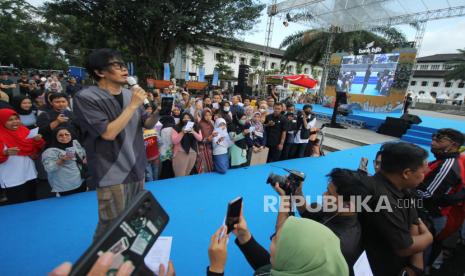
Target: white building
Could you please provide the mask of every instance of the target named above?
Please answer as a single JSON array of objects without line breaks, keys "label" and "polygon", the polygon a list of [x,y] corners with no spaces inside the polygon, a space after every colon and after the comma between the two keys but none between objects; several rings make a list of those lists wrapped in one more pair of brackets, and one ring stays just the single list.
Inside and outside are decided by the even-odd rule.
[{"label": "white building", "polygon": [[[254,69],[263,70],[263,66],[265,61],[265,46],[251,43],[238,41],[236,45],[227,47],[228,49],[224,48],[221,43],[208,43],[208,46],[194,46],[203,50],[204,57],[203,59],[205,71],[205,75],[212,75],[215,67],[218,63],[225,51],[230,54],[225,60],[225,64],[231,68],[233,77],[237,79],[240,64],[250,65],[249,85],[253,86],[258,84],[258,75],[253,75]],[[190,45],[182,48],[178,47],[172,60],[174,68],[173,76],[177,79],[185,79],[186,74],[186,70],[191,74],[190,79],[196,80],[199,73],[198,65],[194,64],[193,59],[195,48]],[[285,74],[305,74],[311,77],[321,78],[322,68],[318,67],[312,68],[311,64],[306,64],[300,65],[300,71],[297,62],[291,61],[287,65],[284,71]],[[270,48],[271,53],[266,65],[266,71],[275,71],[279,73],[280,69],[284,67],[284,63],[283,59],[284,51],[276,48]],[[313,77],[312,73],[317,75]],[[257,56],[259,60],[256,60]]]},{"label": "white building", "polygon": [[460,61],[465,61],[463,54],[438,54],[436,55],[428,56],[417,58],[417,63],[410,79],[410,83],[408,88],[409,92],[413,92],[414,96],[418,97],[420,101],[429,99],[438,102],[453,103],[457,103],[464,100],[465,90],[465,82],[458,80],[445,82],[444,77],[449,69],[453,68],[449,62]]}]

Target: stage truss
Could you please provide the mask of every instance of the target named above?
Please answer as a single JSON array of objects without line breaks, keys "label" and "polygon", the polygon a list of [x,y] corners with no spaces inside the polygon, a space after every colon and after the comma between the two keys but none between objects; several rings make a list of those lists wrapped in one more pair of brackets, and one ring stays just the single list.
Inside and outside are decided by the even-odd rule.
[{"label": "stage truss", "polygon": [[[334,33],[373,29],[382,26],[393,26],[405,24],[411,24],[417,27],[415,46],[419,54],[426,27],[427,21],[465,16],[465,0],[341,0],[289,0],[278,3],[276,0],[272,0],[272,4],[267,7],[268,20],[265,43],[266,48],[264,68],[264,73],[269,55],[275,17],[279,17],[282,21],[293,22],[306,25],[310,29],[320,29],[325,30],[333,34],[330,38],[334,38]],[[323,61],[323,73],[319,93],[320,97],[324,94],[327,77],[327,68],[330,60],[332,39],[329,39]]]}]

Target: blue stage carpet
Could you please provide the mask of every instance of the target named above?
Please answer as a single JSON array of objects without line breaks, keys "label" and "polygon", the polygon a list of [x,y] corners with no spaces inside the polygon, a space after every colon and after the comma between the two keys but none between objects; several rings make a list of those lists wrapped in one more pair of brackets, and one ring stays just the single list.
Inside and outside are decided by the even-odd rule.
[{"label": "blue stage carpet", "polygon": [[[448,119],[442,118],[438,118],[427,116],[420,116],[422,122],[417,126],[435,129],[446,128],[453,128],[465,133],[465,116],[463,120]],[[369,127],[376,127],[380,124],[388,117],[396,117],[398,118],[402,116],[402,114],[398,112],[386,113],[379,113],[357,110],[353,110],[353,114],[349,115],[349,118],[357,120],[365,121]],[[313,111],[321,114],[332,115],[333,110],[332,108],[324,107],[321,105],[313,105]],[[301,109],[303,105],[298,103],[297,108]]]},{"label": "blue stage carpet", "polygon": [[[174,262],[178,275],[205,275],[205,269],[208,264],[207,250],[211,234],[222,224],[225,215],[227,202],[238,196],[244,196],[244,213],[252,233],[263,246],[269,247],[269,237],[274,231],[276,213],[264,213],[264,195],[275,195],[274,191],[265,182],[269,172],[284,174],[282,170],[271,165],[300,170],[306,173],[307,177],[304,188],[305,193],[315,198],[326,190],[327,181],[325,175],[334,167],[357,169],[361,156],[373,159],[380,145],[372,145],[333,153],[323,158],[309,158],[279,162],[269,165],[264,165],[228,171],[226,175],[220,175],[213,173],[154,182],[147,184],[147,188],[152,192],[170,215],[170,223],[162,235],[174,237],[171,258]],[[97,205],[95,192],[87,192],[81,194],[32,202],[18,205],[0,207],[0,217],[2,221],[0,229],[2,240],[0,275],[44,275],[57,265],[65,261],[75,261],[91,243],[97,220]],[[226,275],[252,275],[252,271],[236,246],[231,239],[228,249],[228,258]]]}]

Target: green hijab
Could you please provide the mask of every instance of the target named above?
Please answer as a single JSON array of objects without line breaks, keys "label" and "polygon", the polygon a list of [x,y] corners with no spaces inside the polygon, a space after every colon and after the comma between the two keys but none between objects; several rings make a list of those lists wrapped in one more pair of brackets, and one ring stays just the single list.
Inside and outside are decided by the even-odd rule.
[{"label": "green hijab", "polygon": [[323,276],[344,276],[349,275],[348,267],[340,249],[340,240],[332,231],[322,224],[309,219],[289,217],[282,227],[276,246],[275,262],[271,271],[271,276],[288,276],[292,275]]}]

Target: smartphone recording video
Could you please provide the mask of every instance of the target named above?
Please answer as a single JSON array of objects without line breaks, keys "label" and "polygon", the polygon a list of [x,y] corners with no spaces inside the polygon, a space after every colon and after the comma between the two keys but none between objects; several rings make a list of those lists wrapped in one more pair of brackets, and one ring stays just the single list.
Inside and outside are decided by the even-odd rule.
[{"label": "smartphone recording video", "polygon": [[241,212],[242,207],[242,203],[243,197],[239,197],[229,202],[228,205],[227,214],[225,222],[227,229],[227,234],[228,234],[234,229],[234,225],[238,223],[239,223],[239,219]]}]

